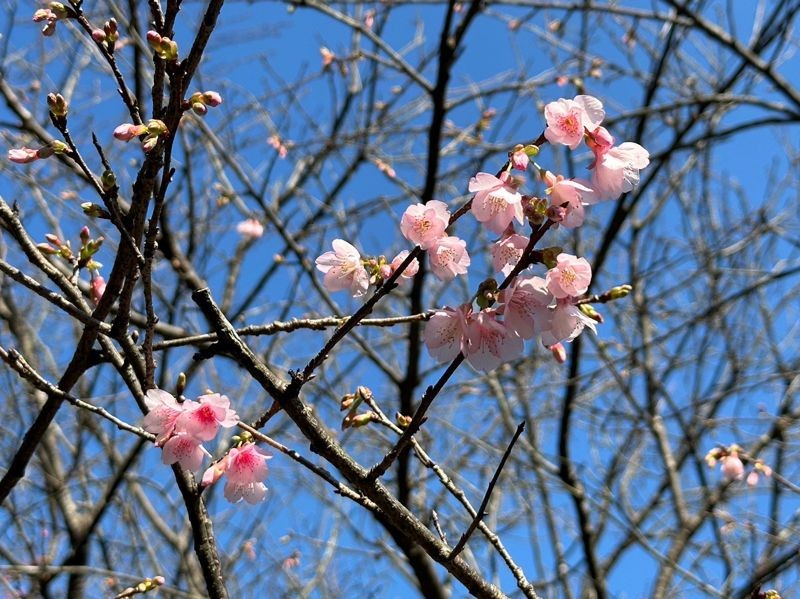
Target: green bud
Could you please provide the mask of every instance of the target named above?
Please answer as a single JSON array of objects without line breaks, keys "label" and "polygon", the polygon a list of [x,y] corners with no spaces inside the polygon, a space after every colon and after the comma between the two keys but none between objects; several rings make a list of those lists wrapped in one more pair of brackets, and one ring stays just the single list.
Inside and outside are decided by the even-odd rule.
[{"label": "green bud", "polygon": [[407,416],[399,413],[397,413],[395,417],[397,423],[400,428],[405,429],[411,424],[412,418],[411,416]]},{"label": "green bud", "polygon": [[533,157],[537,156],[540,150],[538,146],[533,144],[529,144],[531,145],[525,145],[523,149],[526,154],[530,157]]},{"label": "green bud", "polygon": [[557,264],[557,256],[563,252],[563,248],[556,246],[552,246],[554,247],[549,247],[542,250],[542,260],[547,268],[554,268]]},{"label": "green bud", "polygon": [[67,144],[59,140],[54,140],[50,145],[54,153],[59,154],[69,153],[70,149]]},{"label": "green bud", "polygon": [[48,108],[53,115],[57,117],[66,117],[68,110],[68,105],[67,103],[61,94],[49,93],[47,97]]},{"label": "green bud", "polygon": [[177,378],[176,388],[176,392],[177,396],[182,396],[186,388],[187,382],[187,377],[184,372],[180,372]]},{"label": "green bud", "polygon": [[110,170],[104,170],[101,176],[101,186],[103,190],[107,192],[114,188],[117,184],[115,174]]},{"label": "green bud", "polygon": [[583,314],[601,324],[604,322],[604,318],[591,304],[585,303],[578,306],[580,310]]},{"label": "green bud", "polygon": [[610,299],[614,300],[624,298],[632,292],[633,288],[631,285],[626,284],[624,285],[616,286],[609,291],[609,295]]},{"label": "green bud", "polygon": [[111,216],[110,213],[100,206],[91,202],[85,202],[81,204],[81,208],[86,215],[95,218],[99,218],[110,219]]}]

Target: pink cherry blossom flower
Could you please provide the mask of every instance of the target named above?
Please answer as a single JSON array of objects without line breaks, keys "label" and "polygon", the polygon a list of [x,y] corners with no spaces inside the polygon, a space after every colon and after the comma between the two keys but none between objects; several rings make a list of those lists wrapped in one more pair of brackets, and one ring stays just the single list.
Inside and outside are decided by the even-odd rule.
[{"label": "pink cherry blossom flower", "polygon": [[[415,257],[411,262],[403,271],[400,276],[402,278],[409,279],[414,277],[419,270],[419,262]],[[390,265],[389,275],[395,272],[404,261],[405,261],[409,254],[409,250],[404,250],[399,253],[392,261]]]},{"label": "pink cherry blossom flower", "polygon": [[147,133],[147,125],[136,125],[127,123],[117,126],[113,133],[114,138],[123,141],[128,141],[143,134]]},{"label": "pink cherry blossom flower", "polygon": [[499,299],[503,303],[502,312],[506,328],[513,332],[523,339],[530,339],[540,332],[549,329],[552,317],[552,312],[549,308],[554,299],[552,294],[548,291],[545,280],[540,277],[532,276],[526,277],[520,276],[510,286],[500,292]]},{"label": "pink cherry blossom flower", "polygon": [[602,104],[598,99],[587,95],[578,95],[573,100],[563,99],[549,103],[545,106],[544,113],[547,124],[545,136],[549,143],[567,145],[573,150],[582,142],[586,128],[591,131],[597,128],[602,121],[605,115]]},{"label": "pink cherry blossom flower", "polygon": [[489,173],[478,172],[469,182],[469,191],[475,193],[471,209],[477,220],[482,223],[490,230],[498,234],[502,233],[515,217],[519,223],[523,223],[522,196],[513,186]]},{"label": "pink cherry blossom flower", "polygon": [[594,320],[588,317],[569,299],[559,299],[551,312],[551,316],[548,328],[541,332],[541,339],[543,344],[548,347],[560,342],[570,342],[583,332],[584,328],[589,327],[596,335],[596,325]]},{"label": "pink cherry blossom flower", "polygon": [[144,428],[149,432],[157,435],[156,445],[161,446],[175,431],[177,419],[185,409],[183,404],[179,403],[171,394],[160,389],[151,389],[146,392],[144,401],[148,411],[144,419]]},{"label": "pink cherry blossom flower", "polygon": [[326,252],[317,258],[315,263],[318,270],[325,273],[323,284],[328,291],[337,291],[349,288],[353,297],[359,297],[366,294],[369,284],[369,276],[363,264],[360,254],[356,248],[346,241],[336,238],[332,243],[333,251]]},{"label": "pink cherry blossom flower", "polygon": [[197,401],[184,401],[182,412],[175,421],[176,430],[186,433],[201,441],[209,441],[215,437],[220,426],[227,428],[235,426],[239,419],[235,411],[230,408],[230,399],[226,396],[215,393],[199,396]]},{"label": "pink cherry blossom flower", "polygon": [[470,314],[467,319],[467,346],[465,350],[465,358],[474,368],[487,372],[495,369],[503,363],[517,358],[521,355],[524,348],[524,341],[497,319],[497,310],[489,309]]},{"label": "pink cherry blossom flower", "polygon": [[581,226],[584,220],[584,207],[582,194],[593,192],[590,188],[575,180],[567,180],[562,175],[557,176],[548,171],[542,176],[547,187],[545,192],[551,196],[551,207],[563,208],[563,214],[558,221],[565,227],[570,228]]},{"label": "pink cherry blossom flower", "polygon": [[100,300],[101,300],[104,293],[106,287],[106,283],[103,277],[97,274],[91,281],[91,298],[95,305],[99,304]]},{"label": "pink cherry blossom flower", "polygon": [[253,240],[261,237],[264,232],[264,227],[260,222],[255,219],[249,218],[237,224],[236,229],[237,231],[243,238]]},{"label": "pink cherry blossom flower", "polygon": [[29,148],[17,148],[8,150],[8,160],[14,163],[21,164],[25,164],[33,162],[40,158],[39,151]]},{"label": "pink cherry blossom flower", "polygon": [[423,333],[423,340],[431,356],[439,362],[450,361],[466,348],[466,336],[467,316],[471,311],[470,305],[466,304],[456,309],[446,307],[436,312],[429,320]]},{"label": "pink cherry blossom flower", "polygon": [[528,240],[525,236],[514,233],[514,229],[511,225],[500,239],[492,245],[491,250],[493,261],[493,267],[496,272],[501,272],[505,275],[508,276],[519,261],[524,251],[527,246]]},{"label": "pink cherry blossom flower", "polygon": [[593,151],[595,159],[589,167],[592,171],[590,186],[594,193],[588,194],[584,201],[591,203],[606,199],[614,199],[623,193],[630,191],[638,184],[640,176],[638,172],[649,164],[649,152],[637,143],[631,142],[625,142],[617,146],[613,146],[614,138],[602,127],[597,127],[587,138],[587,143]]},{"label": "pink cherry blossom flower", "polygon": [[249,504],[256,504],[264,499],[268,488],[262,483],[268,472],[266,461],[272,457],[252,443],[248,443],[240,447],[232,448],[224,459],[225,463],[226,484],[224,490],[224,496],[229,502],[236,503],[243,499]]},{"label": "pink cherry blossom flower", "polygon": [[585,258],[580,258],[564,253],[557,255],[557,265],[548,271],[546,278],[547,286],[550,292],[557,298],[577,297],[586,293],[592,277],[591,266]]},{"label": "pink cherry blossom flower", "polygon": [[189,470],[194,471],[198,470],[205,455],[200,441],[194,437],[186,433],[181,432],[174,435],[167,440],[163,447],[162,454],[162,462],[167,465],[178,463],[182,467]]},{"label": "pink cherry blossom flower", "polygon": [[323,70],[327,68],[333,63],[336,58],[335,54],[331,50],[324,46],[319,49],[321,57]]},{"label": "pink cherry blossom flower", "polygon": [[439,238],[428,250],[429,261],[432,273],[438,278],[443,281],[447,281],[452,279],[458,275],[467,273],[467,268],[471,262],[466,249],[466,242],[458,237],[452,236]]},{"label": "pink cherry blossom flower", "polygon": [[736,480],[741,480],[744,476],[744,465],[737,452],[733,451],[728,455],[720,458],[721,464],[721,471],[725,479],[729,481]]},{"label": "pink cherry blossom flower", "polygon": [[445,203],[437,200],[432,200],[425,204],[416,204],[408,207],[401,218],[401,232],[407,240],[418,245],[424,249],[430,248],[436,241],[445,236],[445,231],[449,223],[450,213]]}]

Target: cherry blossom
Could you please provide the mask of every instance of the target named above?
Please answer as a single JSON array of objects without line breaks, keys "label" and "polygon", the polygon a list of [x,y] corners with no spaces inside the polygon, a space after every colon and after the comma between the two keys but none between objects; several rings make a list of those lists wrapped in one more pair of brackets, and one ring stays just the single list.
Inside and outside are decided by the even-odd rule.
[{"label": "cherry blossom", "polygon": [[264,232],[264,227],[260,222],[255,219],[249,218],[237,224],[236,229],[241,236],[246,239],[256,239],[261,237]]},{"label": "cherry blossom", "polygon": [[180,432],[175,434],[166,441],[163,446],[162,457],[162,462],[167,465],[178,463],[182,467],[189,470],[194,471],[198,470],[202,462],[205,453],[199,440],[187,433]]},{"label": "cherry blossom", "polygon": [[447,281],[452,279],[458,275],[467,273],[467,268],[471,263],[470,258],[466,250],[466,242],[458,237],[452,236],[439,238],[428,250],[428,254],[431,270],[436,277],[443,281]]},{"label": "cherry blossom", "polygon": [[16,148],[8,150],[8,161],[19,164],[25,164],[33,162],[40,158],[39,151],[29,148]]},{"label": "cherry blossom", "polygon": [[596,322],[587,316],[569,299],[559,299],[551,313],[549,327],[541,332],[541,339],[543,344],[548,347],[560,342],[571,341],[581,334],[585,327],[589,327],[596,335]]},{"label": "cherry blossom", "polygon": [[744,476],[744,464],[736,451],[732,451],[727,455],[720,457],[721,467],[721,471],[725,479],[729,481],[736,480],[741,480]]},{"label": "cherry blossom", "polygon": [[404,237],[411,242],[418,245],[424,249],[430,248],[436,241],[445,236],[445,231],[449,223],[450,213],[445,203],[437,200],[432,200],[425,204],[419,203],[408,207],[401,218],[401,231]]},{"label": "cherry blossom", "polygon": [[556,257],[557,265],[548,271],[546,279],[548,290],[558,299],[570,297],[577,297],[586,293],[592,277],[591,266],[585,258],[579,258],[562,252]]},{"label": "cherry blossom", "polygon": [[172,435],[175,430],[177,419],[185,409],[183,404],[179,403],[171,394],[160,389],[151,389],[146,392],[144,400],[145,404],[149,410],[144,419],[144,428],[149,432],[157,435],[156,445],[161,446]]},{"label": "cherry blossom", "polygon": [[470,305],[466,304],[456,309],[446,307],[433,314],[426,325],[423,335],[423,340],[431,356],[439,362],[451,361],[466,347],[466,336],[467,316],[471,311]]},{"label": "cherry blossom", "polygon": [[501,272],[505,275],[508,276],[519,261],[528,243],[528,239],[524,236],[514,232],[513,226],[509,226],[501,238],[492,245],[491,250],[493,261],[493,267],[496,272]]},{"label": "cherry blossom", "polygon": [[559,212],[559,219],[551,218],[568,228],[574,228],[582,225],[584,220],[584,206],[582,198],[582,194],[593,192],[590,188],[575,180],[567,180],[562,175],[557,176],[547,170],[543,176],[544,183],[548,186],[545,191],[551,198],[551,206],[564,210]]},{"label": "cherry blossom", "polygon": [[250,504],[256,504],[265,498],[267,487],[262,483],[268,472],[266,461],[272,457],[252,443],[247,443],[239,447],[232,448],[224,458],[206,470],[202,478],[202,485],[206,486],[216,482],[224,473],[227,478],[224,493],[225,498],[233,504],[243,499]]},{"label": "cherry blossom", "polygon": [[639,170],[646,167],[649,163],[649,152],[640,145],[633,142],[625,142],[617,146],[613,146],[614,139],[604,127],[597,127],[587,138],[587,143],[592,150],[595,158],[593,162],[589,167],[592,171],[590,185],[594,194],[587,194],[585,201],[590,203],[607,199],[614,199],[625,192],[631,191],[639,181]]},{"label": "cherry blossom", "polygon": [[[409,250],[404,250],[399,253],[392,261],[389,266],[389,276],[396,271],[409,255]],[[419,262],[415,257],[403,271],[400,276],[407,279],[413,278],[419,270]]]},{"label": "cherry blossom", "polygon": [[176,429],[186,433],[201,441],[208,441],[215,437],[220,426],[227,428],[235,426],[239,419],[235,411],[230,408],[230,402],[229,397],[215,393],[199,396],[196,401],[186,401],[183,405],[183,410],[175,422]]},{"label": "cherry blossom", "polygon": [[539,332],[549,329],[552,317],[552,312],[549,308],[554,299],[553,295],[548,291],[545,280],[540,277],[532,276],[520,276],[508,287],[500,292],[499,299],[503,303],[502,312],[506,328],[515,333],[523,339],[529,339],[533,337]]},{"label": "cherry blossom", "polygon": [[317,258],[315,263],[318,270],[325,273],[323,284],[328,291],[337,291],[349,288],[351,294],[355,297],[364,296],[369,286],[369,276],[362,262],[360,254],[356,248],[346,241],[336,238],[332,243],[333,251],[326,252]]},{"label": "cherry blossom", "polygon": [[578,95],[572,100],[562,99],[549,103],[545,106],[544,113],[547,124],[545,136],[550,143],[566,145],[574,150],[583,141],[585,129],[592,131],[598,127],[605,115],[602,104],[598,99],[587,95]]},{"label": "cherry blossom", "polygon": [[524,349],[524,341],[497,319],[497,311],[493,309],[487,309],[477,313],[470,314],[467,319],[467,329],[466,333],[467,343],[465,350],[465,358],[474,368],[487,372],[495,369],[503,363],[519,357]]},{"label": "cherry blossom", "polygon": [[523,223],[522,197],[515,187],[511,185],[506,181],[488,173],[479,172],[469,181],[469,191],[475,193],[471,209],[477,220],[482,223],[490,230],[498,234],[502,233],[515,217],[519,223]]}]

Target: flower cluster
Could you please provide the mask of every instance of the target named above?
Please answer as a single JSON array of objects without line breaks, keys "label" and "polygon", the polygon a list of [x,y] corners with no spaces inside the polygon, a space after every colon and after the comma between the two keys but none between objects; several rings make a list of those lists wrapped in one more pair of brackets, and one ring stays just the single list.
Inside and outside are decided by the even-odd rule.
[{"label": "flower cluster", "polygon": [[184,109],[190,109],[198,115],[203,116],[207,113],[209,107],[216,107],[222,104],[222,97],[217,91],[207,91],[205,92],[194,92],[184,104]]},{"label": "flower cluster", "polygon": [[129,141],[135,137],[145,136],[142,140],[142,147],[145,152],[149,152],[156,146],[162,135],[167,135],[169,131],[166,125],[162,120],[152,119],[146,124],[142,124],[138,125],[127,123],[117,126],[113,133],[114,138],[123,141]]},{"label": "flower cluster", "polygon": [[502,363],[519,357],[522,353],[525,340],[540,336],[542,343],[549,347],[556,346],[563,341],[572,341],[587,326],[595,332],[595,321],[587,316],[576,303],[579,296],[585,293],[591,280],[591,268],[585,259],[562,253],[557,256],[557,264],[548,271],[545,279],[529,275],[517,277],[509,287],[496,294],[500,305],[485,308],[477,312],[473,310],[471,302],[456,309],[446,307],[433,315],[425,328],[423,338],[432,357],[440,362],[452,360],[461,352],[470,364],[477,369],[487,371],[495,369]]},{"label": "flower cluster", "polygon": [[[593,155],[589,179],[568,179],[535,165],[547,199],[520,193],[521,180],[511,174],[515,169],[525,171],[539,152],[539,146],[517,144],[509,154],[509,161],[498,175],[480,172],[471,178],[467,189],[474,194],[469,208],[475,219],[500,238],[492,246],[492,265],[508,279],[512,273],[519,275],[500,284],[489,278],[477,295],[478,311],[470,301],[455,309],[447,307],[434,313],[427,325],[423,338],[432,356],[439,361],[451,360],[460,353],[477,369],[488,371],[523,353],[524,341],[538,336],[559,363],[566,359],[562,343],[574,340],[587,326],[595,332],[595,322],[602,322],[602,316],[584,299],[593,275],[588,261],[553,248],[534,257],[529,237],[516,231],[515,224],[524,225],[527,219],[535,232],[547,218],[549,226],[580,227],[585,219],[585,206],[631,191],[639,180],[639,170],[649,165],[649,153],[633,141],[615,145],[613,137],[601,125],[605,115],[602,103],[592,96],[580,95],[572,99],[560,99],[545,106],[544,115],[547,125],[543,137],[552,144],[564,145],[574,150],[585,140]],[[452,216],[445,202],[435,200],[407,207],[399,223],[402,235],[427,253],[431,272],[444,282],[466,273],[471,261],[464,240],[448,234]],[[325,274],[323,285],[330,291],[348,289],[355,298],[365,294],[370,284],[391,274],[403,258],[401,253],[390,265],[371,259],[364,260],[353,245],[338,238],[333,243],[334,251],[325,253],[316,260],[317,268]],[[535,262],[544,262],[549,268],[544,279],[524,271]],[[409,265],[402,276],[413,276],[417,266]],[[624,296],[629,290],[607,296],[606,301]]]},{"label": "flower cluster", "polygon": [[146,38],[149,44],[157,56],[166,61],[177,61],[178,57],[178,47],[176,42],[167,37],[160,35],[157,31],[151,30],[146,33]]},{"label": "flower cluster", "polygon": [[36,10],[32,18],[33,22],[43,22],[42,32],[43,36],[52,36],[55,32],[57,21],[65,19],[71,16],[70,10],[67,6],[60,2],[50,2],[47,8]]},{"label": "flower cluster", "polygon": [[[335,239],[332,243],[333,250],[324,253],[316,259],[316,268],[324,273],[323,286],[330,291],[336,291],[348,289],[353,297],[359,297],[365,295],[370,285],[381,283],[395,272],[408,257],[409,251],[404,251],[399,254],[389,263],[384,256],[364,259],[356,248],[345,240]],[[419,265],[415,258],[401,273],[401,277],[410,278],[418,271]]]},{"label": "flower cluster", "polygon": [[772,469],[760,459],[754,459],[743,454],[742,450],[738,445],[734,444],[727,447],[721,446],[713,448],[705,457],[705,461],[711,469],[719,462],[723,478],[727,481],[732,481],[745,479],[745,461],[753,466],[746,477],[746,481],[749,486],[755,486],[758,482],[762,473],[765,477],[772,477]]},{"label": "flower cluster", "polygon": [[149,389],[145,397],[145,403],[149,411],[144,420],[144,428],[157,436],[156,445],[162,448],[162,461],[166,464],[178,463],[189,470],[197,470],[200,466],[204,453],[201,442],[212,440],[216,435],[220,426],[230,428],[238,423],[238,416],[230,407],[229,397],[215,393],[199,396],[196,401],[186,400],[180,402],[168,392],[158,389]]}]

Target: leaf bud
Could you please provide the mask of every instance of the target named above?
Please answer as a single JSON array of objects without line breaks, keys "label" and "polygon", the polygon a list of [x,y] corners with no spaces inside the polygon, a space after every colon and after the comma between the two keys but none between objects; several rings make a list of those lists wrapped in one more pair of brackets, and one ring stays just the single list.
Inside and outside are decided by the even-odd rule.
[{"label": "leaf bud", "polygon": [[66,117],[68,110],[68,105],[66,101],[60,93],[50,93],[47,97],[48,108],[53,115],[57,117]]}]

